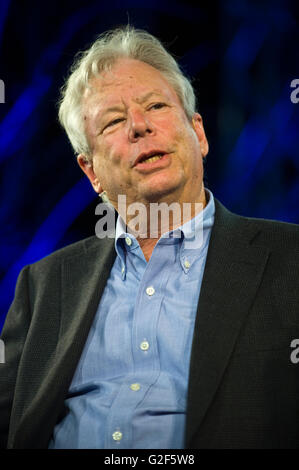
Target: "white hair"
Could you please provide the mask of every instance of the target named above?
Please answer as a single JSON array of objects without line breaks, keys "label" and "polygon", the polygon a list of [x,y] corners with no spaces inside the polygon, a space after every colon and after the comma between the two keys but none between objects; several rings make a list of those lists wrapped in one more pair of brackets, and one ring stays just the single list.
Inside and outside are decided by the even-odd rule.
[{"label": "white hair", "polygon": [[77,55],[69,76],[61,90],[61,99],[59,103],[59,119],[66,132],[76,154],[83,154],[91,159],[91,153],[85,133],[84,124],[81,108],[82,96],[89,83],[90,79],[107,70],[119,59],[125,57],[145,62],[161,72],[175,91],[187,116],[191,120],[195,112],[196,99],[193,88],[190,82],[182,72],[175,59],[168,53],[159,40],[147,32],[130,26],[126,26],[108,31],[100,35],[89,49]]}]

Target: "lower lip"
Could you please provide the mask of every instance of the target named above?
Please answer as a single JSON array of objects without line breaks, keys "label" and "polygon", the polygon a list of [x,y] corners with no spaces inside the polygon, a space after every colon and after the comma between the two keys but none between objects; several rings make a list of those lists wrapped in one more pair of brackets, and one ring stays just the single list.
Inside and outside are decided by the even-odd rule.
[{"label": "lower lip", "polygon": [[145,172],[150,171],[155,169],[164,168],[168,166],[170,162],[171,159],[170,154],[165,154],[158,160],[157,160],[153,162],[145,162],[147,161],[141,162],[136,164],[134,168],[138,170],[138,171]]}]

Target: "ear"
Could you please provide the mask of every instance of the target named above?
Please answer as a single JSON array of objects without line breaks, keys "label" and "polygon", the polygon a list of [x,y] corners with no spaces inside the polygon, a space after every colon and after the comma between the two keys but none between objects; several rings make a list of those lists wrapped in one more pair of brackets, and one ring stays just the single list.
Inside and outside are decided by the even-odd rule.
[{"label": "ear", "polygon": [[200,144],[201,151],[203,158],[207,155],[209,150],[209,146],[205,133],[203,125],[203,121],[201,116],[199,113],[195,113],[192,119],[192,123],[199,142]]},{"label": "ear", "polygon": [[85,155],[81,154],[77,157],[77,161],[81,169],[85,174],[88,178],[92,185],[95,192],[99,193],[100,194],[103,190],[97,176],[96,175],[94,171],[92,161],[89,160]]}]

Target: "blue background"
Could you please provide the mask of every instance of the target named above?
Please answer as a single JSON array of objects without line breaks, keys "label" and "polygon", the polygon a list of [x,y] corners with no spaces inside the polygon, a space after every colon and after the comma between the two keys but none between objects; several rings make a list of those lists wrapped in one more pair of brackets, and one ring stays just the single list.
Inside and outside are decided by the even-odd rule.
[{"label": "blue background", "polygon": [[1,229],[0,258],[0,330],[14,294],[15,283],[21,268],[68,244],[93,234],[97,219],[94,213],[98,199],[77,165],[70,145],[57,120],[57,102],[60,88],[76,53],[90,45],[100,32],[129,22],[136,27],[145,29],[157,36],[175,56],[188,76],[192,78],[197,93],[198,110],[202,114],[210,146],[206,170],[209,187],[217,198],[231,210],[239,214],[299,223],[299,160],[298,143],[299,105],[291,102],[291,81],[299,76],[298,20],[295,2],[287,0],[267,1],[232,0],[215,2],[160,1],[54,1],[48,2],[32,1],[0,0],[0,77],[5,83],[5,103],[0,105],[0,225]]}]

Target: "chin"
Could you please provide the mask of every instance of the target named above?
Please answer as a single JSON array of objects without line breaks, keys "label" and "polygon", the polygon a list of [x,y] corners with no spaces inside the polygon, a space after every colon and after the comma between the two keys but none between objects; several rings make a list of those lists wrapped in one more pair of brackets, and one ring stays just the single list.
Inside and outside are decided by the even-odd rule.
[{"label": "chin", "polygon": [[169,198],[173,193],[173,201],[170,202],[177,202],[177,195],[176,190],[177,192],[178,187],[170,187],[166,188],[165,186],[161,188],[154,188],[156,189],[151,188],[148,192],[144,192],[143,195],[144,199],[145,199],[150,202],[158,202],[166,198],[171,199],[171,197]]},{"label": "chin", "polygon": [[153,181],[142,188],[141,187],[140,195],[142,195],[144,199],[148,200],[150,202],[157,202],[165,197],[170,196],[172,193],[174,198],[172,202],[176,202],[178,198],[178,192],[183,186],[183,182],[181,178],[177,178],[177,182],[173,177],[171,180],[168,178],[160,178],[160,181]]}]

